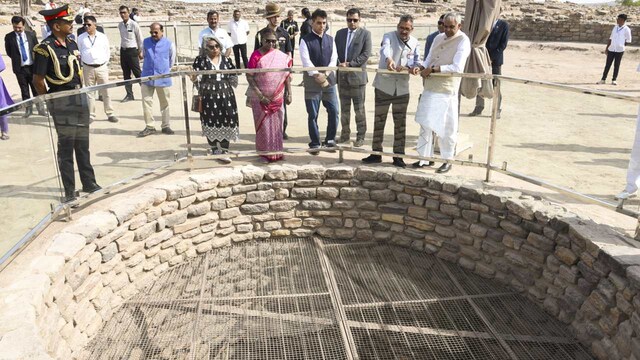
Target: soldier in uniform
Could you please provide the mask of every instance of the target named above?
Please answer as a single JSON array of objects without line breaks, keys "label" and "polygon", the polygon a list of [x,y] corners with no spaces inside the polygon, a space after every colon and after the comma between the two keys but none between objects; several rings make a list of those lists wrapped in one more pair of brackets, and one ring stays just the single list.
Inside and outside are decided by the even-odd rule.
[{"label": "soldier in uniform", "polygon": [[[93,168],[90,162],[89,139],[89,123],[90,115],[87,94],[77,94],[46,101],[52,117],[58,137],[58,146],[57,151],[58,163],[65,192],[64,202],[72,202],[75,198],[74,151],[84,192],[91,193],[102,189],[96,182]],[[73,16],[68,13],[68,4],[54,9],[40,11],[52,31],[50,35],[34,48],[33,82],[39,95],[82,88],[82,70],[77,43],[68,37],[73,32]]]}]

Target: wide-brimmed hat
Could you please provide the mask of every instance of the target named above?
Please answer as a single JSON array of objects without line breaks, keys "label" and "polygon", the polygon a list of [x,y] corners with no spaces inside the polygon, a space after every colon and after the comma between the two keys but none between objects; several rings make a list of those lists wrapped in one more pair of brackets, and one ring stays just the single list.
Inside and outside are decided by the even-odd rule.
[{"label": "wide-brimmed hat", "polygon": [[276,16],[278,16],[281,14],[282,10],[277,4],[272,3],[268,3],[265,7],[265,13],[264,18],[268,18]]}]

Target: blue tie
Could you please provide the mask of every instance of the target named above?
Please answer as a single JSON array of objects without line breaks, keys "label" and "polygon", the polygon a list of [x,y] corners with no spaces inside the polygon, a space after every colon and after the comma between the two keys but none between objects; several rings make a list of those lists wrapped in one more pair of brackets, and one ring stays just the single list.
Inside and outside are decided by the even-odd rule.
[{"label": "blue tie", "polygon": [[23,63],[27,61],[28,59],[27,51],[25,47],[23,35],[21,34],[17,36],[20,36],[20,46],[22,58]]}]

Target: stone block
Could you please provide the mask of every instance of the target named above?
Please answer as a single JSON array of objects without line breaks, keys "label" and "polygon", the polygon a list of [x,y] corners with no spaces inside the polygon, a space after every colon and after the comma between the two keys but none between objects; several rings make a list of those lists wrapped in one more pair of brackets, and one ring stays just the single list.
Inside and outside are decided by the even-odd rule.
[{"label": "stone block", "polygon": [[241,170],[243,177],[243,184],[254,184],[258,183],[263,180],[265,175],[265,171],[257,166],[248,165],[241,168]]},{"label": "stone block", "polygon": [[247,193],[246,202],[249,203],[266,203],[271,201],[275,199],[275,192],[272,188],[271,190],[254,191]]},{"label": "stone block", "polygon": [[340,189],[340,199],[347,200],[370,200],[369,190],[365,188],[353,187],[344,187]]},{"label": "stone block", "polygon": [[148,249],[167,240],[173,236],[173,233],[171,229],[164,229],[158,233],[154,234],[145,240],[145,248]]},{"label": "stone block", "polygon": [[330,167],[326,169],[325,173],[326,179],[339,179],[348,180],[354,177],[354,170],[352,167],[344,166],[336,166],[334,167]]},{"label": "stone block", "polygon": [[265,212],[269,210],[269,204],[265,203],[260,203],[258,204],[245,204],[240,206],[240,209],[243,213],[248,214],[260,214]]},{"label": "stone block", "polygon": [[[165,222],[165,226],[170,228],[178,224],[182,224],[186,221],[188,216],[188,212],[185,210],[180,210],[170,214],[164,216]],[[204,213],[200,213],[198,214],[194,214],[197,215],[201,215]],[[201,204],[205,204],[207,203],[203,203]]]},{"label": "stone block", "polygon": [[321,180],[325,178],[326,168],[322,166],[316,165],[304,165],[298,168],[298,179],[319,179]]},{"label": "stone block", "polygon": [[299,203],[299,201],[291,200],[278,200],[274,201],[271,201],[269,204],[270,209],[273,211],[287,211],[295,208]]},{"label": "stone block", "polygon": [[387,213],[381,215],[382,220],[394,223],[400,224],[404,224],[404,215],[398,214],[385,214]]},{"label": "stone block", "polygon": [[292,189],[291,190],[291,196],[292,198],[305,199],[312,199],[316,198],[317,189],[315,188],[294,188]]},{"label": "stone block", "polygon": [[219,214],[220,218],[220,219],[224,220],[231,219],[235,217],[240,216],[242,215],[239,208],[235,207],[236,208],[230,208],[221,210]]},{"label": "stone block", "polygon": [[252,221],[252,217],[247,215],[241,215],[243,216],[239,216],[232,219],[232,224],[235,225],[240,224],[244,224],[251,223]]},{"label": "stone block", "polygon": [[263,224],[263,229],[267,231],[276,230],[281,228],[282,226],[282,224],[278,221],[268,221]]},{"label": "stone block", "polygon": [[330,201],[326,200],[302,200],[301,205],[302,209],[311,210],[325,210],[330,209],[332,208],[332,204]]},{"label": "stone block", "polygon": [[118,252],[118,248],[116,243],[114,241],[99,251],[102,256],[102,263],[106,263],[113,259]]},{"label": "stone block", "polygon": [[286,165],[269,165],[266,169],[265,178],[266,180],[277,181],[285,181],[294,180],[298,177],[296,168],[292,166]]},{"label": "stone block", "polygon": [[62,232],[64,233],[59,233],[53,236],[51,243],[46,251],[46,255],[50,256],[54,256],[58,255],[64,257],[65,260],[68,260],[75,256],[88,242],[84,236],[77,234],[68,233]]},{"label": "stone block", "polygon": [[213,211],[217,211],[221,210],[226,209],[226,200],[224,199],[215,199],[210,202],[212,212]]},{"label": "stone block", "polygon": [[449,226],[453,224],[453,219],[449,216],[438,211],[429,211],[427,218],[430,221],[437,224]]},{"label": "stone block", "polygon": [[317,198],[320,199],[334,199],[338,197],[340,192],[340,190],[336,188],[332,187],[318,187],[317,190]]},{"label": "stone block", "polygon": [[536,248],[541,250],[547,252],[553,251],[555,247],[555,242],[541,235],[534,233],[530,233],[527,237],[527,242]]}]

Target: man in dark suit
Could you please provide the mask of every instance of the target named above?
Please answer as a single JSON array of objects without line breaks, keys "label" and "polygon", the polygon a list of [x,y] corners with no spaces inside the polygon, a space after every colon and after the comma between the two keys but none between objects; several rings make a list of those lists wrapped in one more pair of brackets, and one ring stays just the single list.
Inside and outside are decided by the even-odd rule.
[{"label": "man in dark suit", "polygon": [[[503,53],[507,46],[509,37],[509,26],[506,21],[499,19],[494,23],[486,44],[486,47],[489,53],[492,69],[492,74],[497,75],[501,75],[501,66],[503,65],[504,59]],[[468,116],[477,116],[481,114],[484,108],[484,98],[477,96],[475,109]],[[498,117],[500,117],[502,96],[500,95],[498,102]]]},{"label": "man in dark suit", "polygon": [[[341,124],[342,128],[339,143],[348,143],[350,139],[350,117],[351,101],[353,103],[357,128],[357,136],[353,146],[358,147],[363,146],[366,130],[366,115],[364,105],[366,92],[365,88],[368,81],[367,72],[338,71],[338,86],[341,110]],[[359,9],[353,8],[348,10],[346,16],[347,28],[340,29],[336,34],[335,41],[337,50],[339,67],[353,67],[366,68],[367,62],[371,54],[372,45],[370,31],[360,27],[360,14]]]},{"label": "man in dark suit", "polygon": [[[5,50],[7,55],[11,58],[12,64],[12,69],[17,79],[21,92],[22,100],[26,100],[31,98],[29,90],[31,87],[31,94],[37,96],[36,90],[33,84],[32,68],[33,64],[33,48],[38,42],[35,33],[30,31],[25,31],[25,21],[23,17],[19,16],[13,16],[11,20],[14,31],[9,33],[5,37]],[[29,117],[32,113],[32,106],[28,106],[23,117]],[[43,104],[39,104],[37,109],[39,114],[45,116]]]}]

